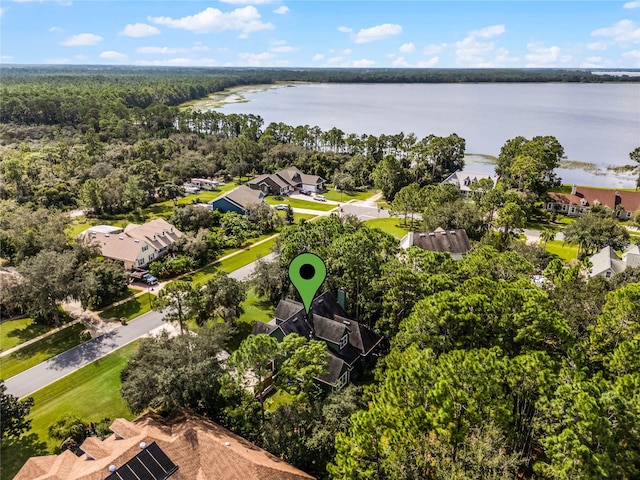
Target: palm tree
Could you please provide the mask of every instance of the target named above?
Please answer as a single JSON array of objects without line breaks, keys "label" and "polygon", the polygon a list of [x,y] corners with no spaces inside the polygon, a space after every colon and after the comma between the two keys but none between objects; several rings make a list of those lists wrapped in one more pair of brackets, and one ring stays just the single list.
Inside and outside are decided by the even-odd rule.
[{"label": "palm tree", "polygon": [[557,233],[554,229],[546,228],[541,231],[540,238],[542,245],[546,247],[547,243],[554,240]]}]

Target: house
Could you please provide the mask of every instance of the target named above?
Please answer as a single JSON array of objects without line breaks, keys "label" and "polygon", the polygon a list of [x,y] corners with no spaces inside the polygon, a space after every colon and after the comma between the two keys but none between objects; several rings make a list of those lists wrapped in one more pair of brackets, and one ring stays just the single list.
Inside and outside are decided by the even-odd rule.
[{"label": "house", "polygon": [[479,180],[487,178],[493,182],[494,189],[498,180],[498,176],[467,171],[457,170],[444,180],[441,184],[453,184],[461,193],[464,198],[469,198],[472,191],[472,185]]},{"label": "house", "polygon": [[208,203],[212,209],[216,209],[225,212],[233,212],[245,215],[246,213],[247,206],[253,203],[259,203],[264,202],[264,193],[259,190],[254,190],[244,185],[242,185]]},{"label": "house", "polygon": [[79,448],[84,454],[79,457],[67,450],[58,455],[31,457],[15,476],[15,480],[120,480],[128,479],[161,480],[305,480],[314,478],[211,421],[188,410],[183,410],[169,420],[153,413],[146,413],[131,421],[120,418],[116,419],[109,428],[114,433],[104,440],[94,437],[87,438]]},{"label": "house", "polygon": [[266,194],[277,195],[287,195],[296,191],[321,192],[324,188],[325,180],[316,175],[305,174],[294,166],[273,174],[263,174],[251,180],[247,184],[252,190],[260,190]]},{"label": "house", "polygon": [[87,244],[96,246],[104,257],[123,262],[125,270],[132,270],[136,268],[142,268],[172,250],[177,239],[185,235],[163,219],[155,219],[143,225],[129,224],[124,230],[116,227],[115,233],[105,233],[107,229],[103,228],[108,226],[91,227],[83,233],[83,239]]},{"label": "house", "polygon": [[77,238],[84,238],[88,234],[98,233],[109,234],[118,234],[122,232],[124,228],[115,226],[107,225],[97,225],[88,228],[79,234]]},{"label": "house", "polygon": [[400,244],[400,248],[407,249],[413,246],[421,248],[424,250],[439,252],[448,252],[456,260],[460,259],[470,250],[471,246],[466,231],[462,229],[447,231],[440,228],[433,232],[418,233],[410,232],[401,239]]},{"label": "house", "polygon": [[218,181],[208,179],[198,178],[191,178],[190,185],[194,186],[202,190],[215,190],[219,185]]},{"label": "house", "polygon": [[616,274],[621,272],[628,268],[633,268],[640,267],[640,247],[637,245],[632,245],[623,252],[622,260],[610,246],[605,247],[595,254],[589,257],[591,266],[589,277],[602,276],[608,279]]},{"label": "house", "polygon": [[640,191],[619,191],[612,189],[607,189],[591,187],[580,187],[573,185],[570,194],[551,192],[548,193],[549,198],[545,206],[548,211],[555,212],[570,216],[579,216],[592,206],[597,205],[602,205],[610,209],[617,218],[626,219],[631,218],[633,212],[640,208]]},{"label": "house", "polygon": [[356,321],[349,318],[341,305],[338,304],[330,293],[326,292],[313,299],[308,316],[302,303],[288,299],[281,300],[276,309],[273,320],[268,323],[256,322],[251,334],[266,334],[276,338],[280,343],[286,335],[294,333],[306,338],[325,342],[327,347],[328,373],[315,379],[328,388],[340,390],[359,374],[359,369],[372,362],[374,358],[374,351],[382,341],[383,337],[373,332]]}]

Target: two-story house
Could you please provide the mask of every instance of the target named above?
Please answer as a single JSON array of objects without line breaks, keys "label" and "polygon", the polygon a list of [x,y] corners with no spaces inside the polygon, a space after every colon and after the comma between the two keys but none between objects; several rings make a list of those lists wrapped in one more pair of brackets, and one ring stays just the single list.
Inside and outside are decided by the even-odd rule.
[{"label": "two-story house", "polygon": [[246,183],[252,190],[259,190],[266,194],[275,195],[287,195],[296,191],[305,191],[314,193],[323,191],[326,180],[316,175],[305,174],[296,167],[291,167],[272,174],[263,174]]},{"label": "two-story house", "polygon": [[288,299],[281,300],[277,307],[272,321],[268,323],[256,322],[251,334],[267,334],[281,342],[286,335],[294,333],[306,338],[325,342],[327,349],[328,373],[315,379],[328,388],[340,390],[356,377],[361,369],[374,359],[374,351],[384,339],[356,321],[349,318],[342,306],[338,304],[330,293],[325,292],[314,299],[307,315],[302,303]]}]

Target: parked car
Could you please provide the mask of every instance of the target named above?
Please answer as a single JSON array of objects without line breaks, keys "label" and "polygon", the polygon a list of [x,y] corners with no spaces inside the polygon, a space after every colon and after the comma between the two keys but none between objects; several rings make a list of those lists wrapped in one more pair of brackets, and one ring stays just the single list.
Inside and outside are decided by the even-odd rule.
[{"label": "parked car", "polygon": [[314,200],[318,201],[325,202],[327,201],[325,197],[322,195],[316,195],[314,198]]},{"label": "parked car", "polygon": [[152,274],[147,273],[142,276],[142,281],[146,283],[148,285],[154,285],[158,283],[158,279],[154,276],[150,275]]},{"label": "parked car", "polygon": [[300,192],[299,193],[303,195],[311,196],[311,192],[306,190],[300,190]]},{"label": "parked car", "polygon": [[288,206],[287,204],[277,204],[276,206],[275,204],[275,209],[278,210],[287,210]]}]

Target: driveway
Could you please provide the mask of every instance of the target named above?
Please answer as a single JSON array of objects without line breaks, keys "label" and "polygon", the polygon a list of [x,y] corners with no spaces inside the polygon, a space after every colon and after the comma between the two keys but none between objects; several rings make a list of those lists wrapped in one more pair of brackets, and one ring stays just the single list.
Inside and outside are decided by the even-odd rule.
[{"label": "driveway", "polygon": [[153,311],[142,315],[129,323],[84,343],[6,380],[5,385],[8,393],[21,398],[27,396],[90,363],[139,338],[165,325],[170,329],[170,325],[163,323],[163,313]]},{"label": "driveway", "polygon": [[[255,261],[228,274],[228,276],[237,280],[244,281],[248,280],[250,276],[255,268],[257,261]],[[276,256],[273,252],[261,258],[261,260],[268,262],[273,262],[276,258]]]},{"label": "driveway", "polygon": [[357,216],[360,220],[364,221],[379,218],[386,218],[390,216],[388,210],[382,209],[365,202],[357,202],[349,203],[343,204],[341,214],[349,214]]}]

